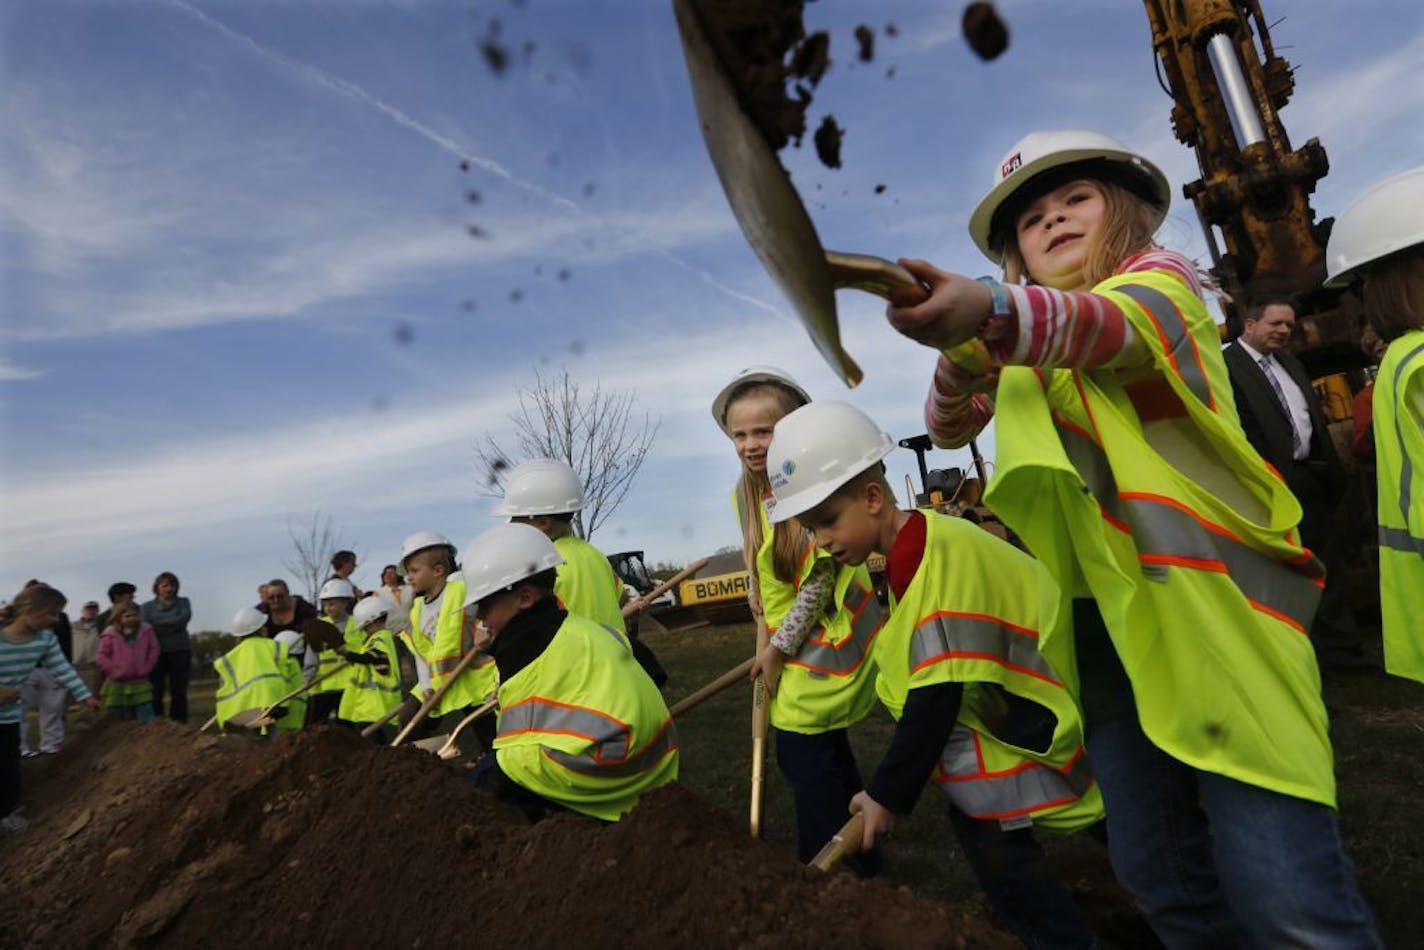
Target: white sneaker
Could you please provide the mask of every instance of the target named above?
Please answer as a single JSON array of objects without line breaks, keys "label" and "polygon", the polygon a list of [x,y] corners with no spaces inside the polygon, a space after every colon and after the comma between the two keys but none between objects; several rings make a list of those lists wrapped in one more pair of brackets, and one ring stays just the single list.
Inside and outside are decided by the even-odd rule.
[{"label": "white sneaker", "polygon": [[0,833],[11,834],[16,834],[25,831],[29,826],[30,822],[16,811],[8,815],[0,820]]},{"label": "white sneaker", "polygon": [[30,749],[23,749],[21,753],[22,758],[31,758],[36,757],[40,754],[38,751]]}]

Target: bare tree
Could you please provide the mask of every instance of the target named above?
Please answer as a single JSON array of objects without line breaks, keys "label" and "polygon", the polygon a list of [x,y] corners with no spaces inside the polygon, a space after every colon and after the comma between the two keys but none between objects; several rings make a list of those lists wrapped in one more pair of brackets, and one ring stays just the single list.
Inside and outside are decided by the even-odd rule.
[{"label": "bare tree", "polygon": [[320,586],[331,572],[330,560],[337,550],[354,546],[338,542],[338,535],[331,518],[319,511],[313,513],[310,523],[303,527],[295,527],[289,522],[288,529],[293,548],[292,558],[283,560],[283,565],[295,576],[297,584],[304,585],[307,597],[313,605],[317,603]]},{"label": "bare tree", "polygon": [[660,422],[643,413],[640,421],[634,414],[635,392],[606,390],[597,382],[587,391],[564,370],[551,377],[536,372],[535,384],[519,391],[519,409],[509,416],[515,427],[515,451],[510,451],[487,434],[475,449],[485,477],[481,493],[495,497],[502,496],[506,473],[514,459],[551,458],[567,462],[578,475],[585,489],[586,506],[573,520],[574,533],[587,540],[613,514],[625,498],[656,437]]}]

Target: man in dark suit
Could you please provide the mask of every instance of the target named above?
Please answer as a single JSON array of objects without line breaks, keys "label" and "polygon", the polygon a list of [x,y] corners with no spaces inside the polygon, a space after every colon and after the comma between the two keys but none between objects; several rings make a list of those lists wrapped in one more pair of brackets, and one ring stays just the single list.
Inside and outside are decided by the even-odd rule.
[{"label": "man in dark suit", "polygon": [[1241,336],[1225,348],[1224,354],[1241,423],[1248,441],[1279,472],[1302,506],[1301,541],[1319,556],[1329,571],[1326,590],[1310,633],[1324,665],[1357,666],[1360,662],[1359,634],[1345,604],[1339,575],[1337,533],[1331,529],[1334,513],[1346,489],[1346,473],[1336,451],[1320,401],[1301,362],[1284,350],[1296,323],[1295,305],[1289,298],[1279,297],[1257,300],[1248,307]]}]

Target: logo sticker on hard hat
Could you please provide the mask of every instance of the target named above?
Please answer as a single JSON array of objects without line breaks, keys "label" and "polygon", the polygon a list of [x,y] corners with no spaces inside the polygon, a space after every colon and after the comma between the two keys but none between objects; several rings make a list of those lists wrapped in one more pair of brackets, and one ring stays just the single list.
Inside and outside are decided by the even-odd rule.
[{"label": "logo sticker on hard hat", "polygon": [[1005,179],[1022,165],[1021,157],[1021,153],[1015,153],[1001,165],[1001,180]]},{"label": "logo sticker on hard hat", "polygon": [[793,475],[796,467],[794,461],[789,458],[782,463],[781,469],[784,475],[788,477]]}]

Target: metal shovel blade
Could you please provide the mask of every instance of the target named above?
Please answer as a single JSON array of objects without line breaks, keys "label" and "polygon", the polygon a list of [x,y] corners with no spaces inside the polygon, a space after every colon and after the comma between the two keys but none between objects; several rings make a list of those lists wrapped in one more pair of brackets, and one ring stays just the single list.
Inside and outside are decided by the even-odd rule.
[{"label": "metal shovel blade", "polygon": [[436,753],[447,743],[450,738],[450,734],[442,734],[414,741],[410,744],[424,751]]},{"label": "metal shovel blade", "polygon": [[741,107],[726,68],[710,42],[695,0],[672,0],[703,136],[716,172],[744,236],[793,307],[820,353],[848,385],[854,386],[863,378],[860,368],[841,345],[832,278],[819,237],[793,185],[767,141]]}]

